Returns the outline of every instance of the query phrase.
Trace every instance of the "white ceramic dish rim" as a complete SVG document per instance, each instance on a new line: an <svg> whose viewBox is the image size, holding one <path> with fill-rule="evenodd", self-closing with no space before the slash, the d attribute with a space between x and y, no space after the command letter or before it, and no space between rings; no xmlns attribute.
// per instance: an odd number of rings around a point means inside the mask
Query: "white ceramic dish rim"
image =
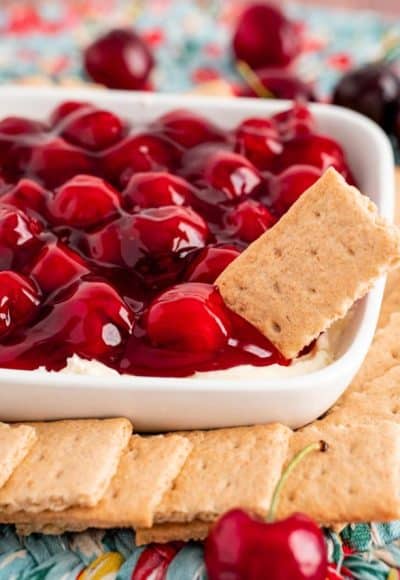
<svg viewBox="0 0 400 580"><path fill-rule="evenodd" d="M9 386L23 384L70 388L94 387L101 389L119 388L124 390L147 391L205 391L242 391L247 380L245 377L224 379L205 379L188 377L182 378L134 376L129 375L111 376L99 381L98 377L90 376L7 369L0 369L0 384L6 381ZM212 97L183 96L174 94L134 93L96 89L37 87L22 87L9 85L0 88L0 99L6 98L10 100L24 98L44 98L58 100L101 100L106 107L107 101L115 105L130 98L150 108L154 102L162 103L166 108L192 107L209 107L223 111L250 106L255 115L265 113L265 102L261 100ZM340 373L341 369L348 365L353 366L355 359L361 363L371 341L376 324L384 288L384 279L380 279L365 299L364 310L356 335L352 343L340 357L325 368L304 375L279 378L248 378L251 383L251 391L268 391L301 389L303 394L315 387L316 381L322 384ZM380 196L379 205L380 214L390 220L394 217L394 179L390 177L393 173L393 154L389 141L381 129L370 120L354 112L331 105L319 104L311 104L312 111L333 119L339 116L352 123L355 129L361 127L368 132L377 145L379 174L379 191L386 194ZM272 113L290 106L290 101L268 101L268 114Z"/></svg>

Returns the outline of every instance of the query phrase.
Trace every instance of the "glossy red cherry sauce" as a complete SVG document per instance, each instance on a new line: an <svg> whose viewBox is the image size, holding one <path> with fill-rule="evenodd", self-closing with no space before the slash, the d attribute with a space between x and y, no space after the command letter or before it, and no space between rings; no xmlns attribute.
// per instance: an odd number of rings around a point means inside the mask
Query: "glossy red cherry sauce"
<svg viewBox="0 0 400 580"><path fill-rule="evenodd" d="M350 173L340 145L316 133L314 121L305 106L298 103L287 112L268 119L253 118L226 132L198 114L183 110L170 112L146 126L129 124L117 116L87 103L67 102L53 110L47 122L11 117L0 121L0 367L61 369L72 354L98 360L123 373L159 376L190 376L193 372L223 369L244 364L259 366L291 364L255 328L227 309L213 283L221 271L252 241L271 227L330 163L345 175Z"/></svg>

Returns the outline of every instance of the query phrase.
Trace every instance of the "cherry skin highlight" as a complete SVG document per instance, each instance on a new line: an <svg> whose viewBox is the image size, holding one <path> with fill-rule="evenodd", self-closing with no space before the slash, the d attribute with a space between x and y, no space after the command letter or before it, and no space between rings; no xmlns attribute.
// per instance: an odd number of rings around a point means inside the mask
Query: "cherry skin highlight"
<svg viewBox="0 0 400 580"><path fill-rule="evenodd" d="M275 224L276 219L264 205L254 200L245 200L230 212L227 217L227 225L232 228L233 233L243 241L250 243L260 237L264 232Z"/></svg>
<svg viewBox="0 0 400 580"><path fill-rule="evenodd" d="M197 283L188 283L175 286L160 295L150 304L146 317L146 327L150 341L156 346L166 346L179 351L199 352L208 351L216 351L225 345L229 337L230 323L226 308L217 290L212 285Z"/></svg>
<svg viewBox="0 0 400 580"><path fill-rule="evenodd" d="M40 296L38 291L30 279L24 276L11 271L4 270L0 272L0 338L10 333L18 326L26 323L30 321L38 311L40 300Z"/></svg>
<svg viewBox="0 0 400 580"><path fill-rule="evenodd" d="M100 151L117 143L123 137L124 128L120 119L112 113L107 111L96 109L82 109L69 116L62 125L62 135L68 142L91 151Z"/></svg>
<svg viewBox="0 0 400 580"><path fill-rule="evenodd" d="M121 205L119 192L110 185L100 178L89 175L76 175L56 190L53 199L49 202L48 207L50 218L55 224L64 224L73 227L80 228L84 228L97 225L117 215Z"/></svg>
<svg viewBox="0 0 400 580"><path fill-rule="evenodd" d="M234 509L223 515L213 527L206 541L205 548L205 560L209 580L221 580L228 577L232 580L259 580L264 577L267 570L269 580L326 580L327 566L326 546L322 532L313 520L302 514L296 514L284 520L270 523L255 519L242 510Z"/></svg>
<svg viewBox="0 0 400 580"><path fill-rule="evenodd" d="M225 152L219 152L210 156L204 170L204 178L207 183L214 188L223 192L229 200L239 199L255 192L262 182L262 178L258 170L243 156L238 154Z"/></svg>
<svg viewBox="0 0 400 580"><path fill-rule="evenodd" d="M161 132L174 142L186 149L208 142L217 142L225 140L224 133L215 125L202 116L183 109L179 109L166 114L159 118L154 124L154 129Z"/></svg>
<svg viewBox="0 0 400 580"><path fill-rule="evenodd" d="M128 211L143 208L152 208L173 205L181 206L188 205L192 202L192 196L193 188L187 181L182 178L166 172L144 172L142 173L137 173L132 176L122 194L124 204Z"/></svg>
<svg viewBox="0 0 400 580"><path fill-rule="evenodd" d="M300 52L301 46L301 41L298 29L277 7L267 3L259 4L255 3L248 6L241 15L233 39L233 50L237 60L245 61L254 69L270 66L283 67L291 63Z"/></svg>
<svg viewBox="0 0 400 580"><path fill-rule="evenodd" d="M100 37L87 47L84 54L84 64L87 74L96 82L102 84L109 88L116 89L139 90L145 88L154 64L154 59L149 48L135 31L127 29L115 29Z"/></svg>
<svg viewBox="0 0 400 580"><path fill-rule="evenodd" d="M61 242L55 242L44 247L37 256L36 260L32 264L30 268L30 275L34 278L44 294L50 293L56 290L60 290L69 285L76 280L89 273L90 271L82 258Z"/></svg>
<svg viewBox="0 0 400 580"><path fill-rule="evenodd" d="M185 280L189 282L200 282L213 284L219 275L241 252L232 246L224 246L218 247L208 246L199 252L196 257L191 263L185 274Z"/></svg>
<svg viewBox="0 0 400 580"><path fill-rule="evenodd" d="M322 171L316 167L305 165L294 165L285 170L274 179L271 196L273 209L276 215L280 216L284 214L303 193L321 177Z"/></svg>
<svg viewBox="0 0 400 580"><path fill-rule="evenodd" d="M246 157L259 169L264 170L269 169L275 156L281 153L283 148L276 128L273 122L269 119L255 118L250 118L242 122L236 131L235 147L235 151Z"/></svg>

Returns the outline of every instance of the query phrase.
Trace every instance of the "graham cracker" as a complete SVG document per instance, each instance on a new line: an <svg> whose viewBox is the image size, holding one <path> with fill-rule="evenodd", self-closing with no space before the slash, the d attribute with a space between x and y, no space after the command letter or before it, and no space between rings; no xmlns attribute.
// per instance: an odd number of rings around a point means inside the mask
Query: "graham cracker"
<svg viewBox="0 0 400 580"><path fill-rule="evenodd" d="M400 263L400 238L398 229L380 218L372 201L346 182L334 169L330 169L301 196L283 217L227 266L217 279L216 283L226 304L235 312L252 324L276 346L285 357L293 358L336 320L343 318L353 303L367 293L377 278Z"/></svg>
<svg viewBox="0 0 400 580"><path fill-rule="evenodd" d="M344 400L352 392L362 391L371 381L383 375L392 368L400 364L400 312L391 315L387 325L384 328L378 329L365 359L359 371L344 395Z"/></svg>
<svg viewBox="0 0 400 580"><path fill-rule="evenodd" d="M326 419L332 422L345 424L350 424L354 420L358 421L362 418L375 420L380 419L384 419L392 421L396 423L400 423L400 366L395 366L383 375L364 385L363 391L351 393L336 404Z"/></svg>
<svg viewBox="0 0 400 580"><path fill-rule="evenodd" d="M106 420L77 420L42 423L32 423L38 436L37 440L23 462L19 464L5 485L0 491L0 510L12 512L23 510L35 513L48 509L59 511L74 505L93 506L102 498L116 471L122 451L128 443L132 430L132 424L126 419L110 419Z"/></svg>
<svg viewBox="0 0 400 580"><path fill-rule="evenodd" d="M173 541L182 541L187 542L191 540L196 541L202 541L207 537L209 530L212 524L198 520L193 520L192 522L182 523L170 523L158 524L150 528L140 528L136 530L135 544L139 546L151 543L167 543Z"/></svg>
<svg viewBox="0 0 400 580"><path fill-rule="evenodd" d="M378 328L382 328L387 325L392 314L400 312L400 287L393 287L389 292L385 293L383 300L379 318L378 323ZM397 273L396 269L393 273Z"/></svg>
<svg viewBox="0 0 400 580"><path fill-rule="evenodd" d="M197 519L204 521L214 521L221 513L238 506L260 515L267 513L274 488L280 476L286 457L291 430L280 424L268 425L183 433L193 445L193 449L171 489L164 497L156 512L155 519L157 523L185 522Z"/></svg>
<svg viewBox="0 0 400 580"><path fill-rule="evenodd" d="M179 435L142 437L134 434L130 440L128 447L123 452L117 472L104 496L96 506L90 508L72 507L61 512L45 511L38 514L30 514L24 511L12 514L0 514L0 520L19 524L20 530L25 529L25 534L40 531L50 534L58 534L67 531L81 531L93 527L99 528L126 527L150 527L153 522L154 513L162 498L180 471L193 446L188 439Z"/></svg>
<svg viewBox="0 0 400 580"><path fill-rule="evenodd" d="M305 513L320 523L332 525L347 522L389 521L400 518L400 477L399 473L400 451L400 425L387 421L372 418L367 421L351 421L351 424L335 424L327 420L315 423L295 433L291 440L291 451L289 457L313 441L323 440L329 445L325 453L311 453L303 459L287 480L278 505L278 519L286 517L295 512Z"/></svg>
<svg viewBox="0 0 400 580"><path fill-rule="evenodd" d="M14 427L4 423L0 423L0 488L5 484L13 472L25 457L36 441L36 433L33 427L23 425Z"/></svg>

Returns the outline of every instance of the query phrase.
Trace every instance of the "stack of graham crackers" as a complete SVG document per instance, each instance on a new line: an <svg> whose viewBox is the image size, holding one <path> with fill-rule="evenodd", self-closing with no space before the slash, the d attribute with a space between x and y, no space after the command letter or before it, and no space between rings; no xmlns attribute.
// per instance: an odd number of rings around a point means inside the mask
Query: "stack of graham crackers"
<svg viewBox="0 0 400 580"><path fill-rule="evenodd" d="M285 465L296 451L313 441L322 439L328 443L328 451L308 456L290 478L284 490L279 507L279 518L303 510L321 523L332 525L345 521L389 520L400 516L398 493L400 483L399 470L392 467L400 462L400 424L379 418L372 421L355 420L341 424L326 420L294 433L284 425L276 424L150 436L132 435L132 425L125 419L63 421L12 426L0 424L1 487L0 492L0 523L16 523L19 534L42 532L52 534L96 528L128 527L136 529L136 544L205 538L212 522L228 509L240 506L262 517L267 515L273 491Z"/></svg>
<svg viewBox="0 0 400 580"><path fill-rule="evenodd" d="M344 522L387 521L400 518L400 345L400 274L394 272L389 280L378 332L363 366L346 393L324 418L296 432L280 424L274 424L148 436L132 434L133 428L127 419L84 420L12 425L0 424L0 523L15 523L20 533L78 531L93 527L103 528L126 527L136 529L136 544L205 538L213 521L230 508L241 507L261 517L266 517L274 488L285 466L297 451L312 442L323 440L328 444L327 452L309 454L290 476L283 490L278 508L278 517L282 518L298 511L308 514L321 524L334 525ZM304 198L272 231L268 239L261 237L221 276L220 285L224 298L290 356L347 310L387 265L399 261L399 237L378 218L374 209L354 188L350 188L331 171ZM282 263L282 255L291 263L291 271L308 259L314 262L314 269L295 287L282 276L276 264ZM342 286L331 291L332 278L325 261L333 259L339 273L346 276ZM286 319L281 312L290 292L311 311L286 307ZM322 227L314 253L309 251L318 229ZM329 299L321 303L321 293L312 291L314 287L324 290ZM264 276L270 267L280 277ZM366 268L356 267L367 259ZM352 228L356 214L358 226ZM270 307L265 311L265 296Z"/></svg>

